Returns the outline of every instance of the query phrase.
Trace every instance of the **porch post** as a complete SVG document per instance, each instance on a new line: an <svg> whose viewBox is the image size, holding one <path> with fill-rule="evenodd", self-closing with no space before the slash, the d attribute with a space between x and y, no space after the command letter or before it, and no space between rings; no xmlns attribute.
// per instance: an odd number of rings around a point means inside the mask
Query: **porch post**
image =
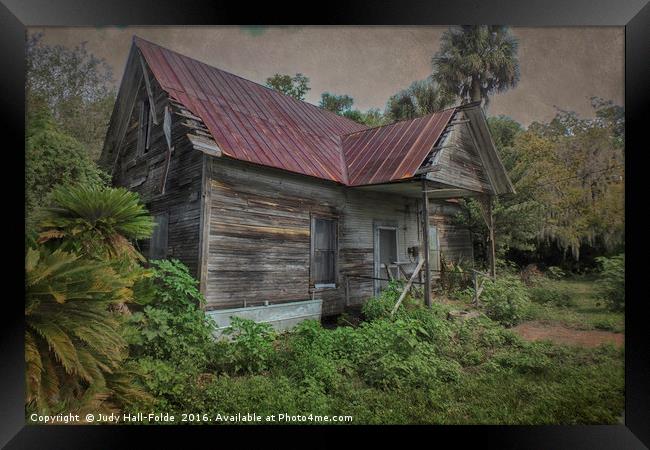
<svg viewBox="0 0 650 450"><path fill-rule="evenodd" d="M428 198L426 180L422 179L422 196L423 236L424 271L425 277L424 295L425 305L429 307L431 306L431 277L429 261L430 259L429 234Z"/></svg>
<svg viewBox="0 0 650 450"><path fill-rule="evenodd" d="M492 209L493 197L489 196L487 203L487 209L489 237L490 247L490 274L494 279L496 276L496 255L495 250L494 227L494 218Z"/></svg>

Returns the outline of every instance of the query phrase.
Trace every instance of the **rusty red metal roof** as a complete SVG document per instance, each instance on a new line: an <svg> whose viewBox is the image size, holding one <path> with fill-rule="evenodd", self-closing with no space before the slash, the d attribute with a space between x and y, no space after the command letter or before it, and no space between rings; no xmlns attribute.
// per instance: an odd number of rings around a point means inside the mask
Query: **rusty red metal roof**
<svg viewBox="0 0 650 450"><path fill-rule="evenodd" d="M348 170L348 185L362 185L383 183L412 177L416 170L420 167L447 125L455 110L451 108L414 119L401 121L388 125L364 130L347 135L342 138L342 145Z"/></svg>
<svg viewBox="0 0 650 450"><path fill-rule="evenodd" d="M159 84L174 100L182 104L195 115L201 118L224 154L232 158L333 181L347 185L377 184L411 177L424 160L446 126L454 110L446 110L416 119L404 121L381 127L371 128L307 103L134 36L134 41Z"/></svg>

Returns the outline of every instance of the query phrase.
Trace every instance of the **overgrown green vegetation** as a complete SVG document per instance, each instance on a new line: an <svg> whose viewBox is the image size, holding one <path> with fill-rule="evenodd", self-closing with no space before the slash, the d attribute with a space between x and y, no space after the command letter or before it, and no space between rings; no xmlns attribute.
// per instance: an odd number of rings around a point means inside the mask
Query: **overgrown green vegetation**
<svg viewBox="0 0 650 450"><path fill-rule="evenodd" d="M625 304L625 255L621 254L611 258L603 257L596 258L600 266L602 274L598 282L601 293L611 309L617 311L623 311Z"/></svg>
<svg viewBox="0 0 650 450"><path fill-rule="evenodd" d="M325 329L316 321L305 321L289 332L278 333L265 324L235 318L220 340L213 339L214 325L202 309L204 300L187 267L175 260L146 261L133 243L150 235L154 223L136 193L106 187L109 177L94 165L113 101L110 69L81 46L72 50L44 45L37 35L28 44L26 176L28 226L26 244L26 412L60 413L161 411L174 414L227 415L250 411L262 416L277 414L350 415L354 424L405 423L467 424L616 423L623 409L623 349L605 345L594 349L523 341L511 327L528 320L557 323L576 329L624 330L624 255L614 256L623 244L622 162L624 141L622 108L594 97L595 119L583 119L562 110L552 122L524 127L507 117L489 118L494 141L519 194L495 203L499 255L542 262L522 269L510 260L499 259L496 280L485 280L478 317L462 319L451 311L475 309L469 267L476 267L473 261L454 263L444 260L435 296L452 299L425 309L416 288L392 314L403 283L392 281L380 296L365 303L362 316L341 318L336 329ZM518 79L517 44L505 27L460 27L447 32L434 62L436 73L389 98L385 112L353 110L354 100L348 95L323 94L321 107L371 126L430 113L459 100L488 102L490 95L514 86ZM277 74L268 80L268 86L303 100L309 89L307 76ZM467 201L461 221L473 230L480 256L486 232L475 202ZM575 276L576 262L586 246L600 269L585 276Z"/></svg>
<svg viewBox="0 0 650 450"><path fill-rule="evenodd" d="M575 113L560 111L550 123L534 123L525 130L517 123L507 117L489 118L488 121L500 156L517 193L495 200L494 209L497 251L504 258L516 259L522 264L531 262L551 266L559 266L562 270L574 272L583 268L596 269L595 256L611 256L621 251L624 244L624 144L622 130L623 108L598 98L592 98L595 119L579 118ZM465 199L463 213L458 216L458 222L473 231L477 256L486 254L485 238L486 227L477 202Z"/></svg>
<svg viewBox="0 0 650 450"><path fill-rule="evenodd" d="M148 349L149 356L137 355L136 359L147 372L147 385L156 397L156 406L175 412L200 411L211 417L249 411L262 415L279 414L351 415L354 423L497 423L518 424L561 423L616 423L623 408L623 351L606 345L593 350L575 347L525 342L514 333L484 315L468 320L449 320L446 316L452 307L436 303L430 310L413 299L405 302L392 318L389 314L400 290L394 284L378 298L370 300L363 308L364 319L359 325L325 329L316 321L305 321L289 332L277 334L266 326L242 319L234 321L227 338L198 345L200 352L169 357ZM182 342L186 337L177 326L167 338L166 348L175 340ZM172 273L157 273L158 281L176 279Z"/></svg>
<svg viewBox="0 0 650 450"><path fill-rule="evenodd" d="M618 332L624 332L624 311L613 311L609 308L606 300L596 287L600 278L597 274L583 276L575 276L557 281L545 281L543 289L552 290L553 294L547 294L545 298L550 298L549 301L540 302L539 297L535 297L540 286L535 286L530 289L533 301L530 305L526 314L526 319L561 324L573 329L586 330L592 330L597 329ZM560 301L555 300L559 297Z"/></svg>
<svg viewBox="0 0 650 450"><path fill-rule="evenodd" d="M43 33L34 33L29 35L26 45L27 81L26 79L27 109L29 114L46 109L61 133L74 139L83 150L85 159L96 160L100 154L116 95L111 67L102 59L89 52L84 43L73 48L57 45L49 45L44 42ZM60 172L53 171L47 175L63 176Z"/></svg>
<svg viewBox="0 0 650 450"><path fill-rule="evenodd" d="M36 237L28 236L26 251L26 298L25 307L26 329L26 410L42 413L77 412L113 412L149 399L149 394L139 387L137 371L128 360L128 345L121 333L124 311L128 311L127 303L135 301L135 284L148 274L138 263L143 258L132 246L129 239L146 236L152 231L151 219L140 205L137 194L117 189L101 189L61 185L54 190L52 207L37 214Z"/></svg>
<svg viewBox="0 0 650 450"><path fill-rule="evenodd" d="M529 293L523 283L518 277L510 275L503 275L494 280L490 279L486 279L483 284L483 291L481 296L481 300L487 316L505 326L512 326L517 324L522 321L530 301Z"/></svg>
<svg viewBox="0 0 650 450"><path fill-rule="evenodd" d="M26 126L25 168L26 216L29 226L33 226L33 212L37 207L47 205L50 201L49 196L54 188L59 185L72 185L76 183L82 183L87 186L99 187L106 186L110 177L93 162L87 150L80 142L57 126L49 110L44 107L35 107L28 111Z"/></svg>

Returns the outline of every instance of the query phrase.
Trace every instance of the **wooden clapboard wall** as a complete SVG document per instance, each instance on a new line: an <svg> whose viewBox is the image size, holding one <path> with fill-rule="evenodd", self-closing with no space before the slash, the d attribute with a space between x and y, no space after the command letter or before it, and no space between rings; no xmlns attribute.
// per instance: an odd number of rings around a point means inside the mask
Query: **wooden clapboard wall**
<svg viewBox="0 0 650 450"><path fill-rule="evenodd" d="M129 113L128 124L121 144L105 149L102 158L103 167L113 172L113 185L125 187L140 194L143 201L153 216L166 216L166 220L157 220L158 223L167 224L167 237L159 236L160 242L167 242L166 252L153 255L158 257L177 258L187 265L195 276L199 276L199 233L201 201L201 186L203 163L203 154L192 147L186 136L188 129L174 115L171 127L173 151L170 161L165 185L165 194L160 192L167 167L168 147L163 130L163 110L169 103L167 95L149 74L158 124L150 123L149 149L145 154L142 144L138 145L138 136L142 125L139 120L143 116L140 106L141 102L149 98L143 76L134 78L140 82L132 110L123 113ZM149 242L145 240L139 244L143 254L149 257Z"/></svg>
<svg viewBox="0 0 650 450"><path fill-rule="evenodd" d="M304 300L315 296L324 300L323 315L340 313L345 307L345 275L373 277L374 273L374 225L378 223L396 223L398 228L399 260L408 261L407 247L419 245L418 200L411 198L351 189L329 182L223 158L209 158L209 229L204 231L208 236L207 267L205 285L207 308L212 309L269 303ZM314 291L310 286L310 217L314 214L338 219L337 287ZM357 305L373 296L373 280L349 278L349 306ZM447 250L458 245L452 228L443 228L440 240L442 249ZM455 211L441 209L431 220L446 225Z"/></svg>
<svg viewBox="0 0 650 450"><path fill-rule="evenodd" d="M442 149L437 150L439 154L434 156L435 163L433 171L429 173L429 178L434 181L478 192L491 193L492 189L489 178L483 166L472 131L469 125L469 121L463 112L456 113L449 127L448 134L441 144Z"/></svg>
<svg viewBox="0 0 650 450"><path fill-rule="evenodd" d="M442 256L446 261L471 263L473 260L473 247L470 233L467 228L455 224L454 217L461 212L460 207L452 203L445 202L444 204L438 203L439 204L432 203L430 207L430 222L432 226L436 226L440 245L440 249Z"/></svg>
<svg viewBox="0 0 650 450"><path fill-rule="evenodd" d="M410 261L406 248L420 245L420 229L418 217L418 199L345 187L336 183L220 157L216 144L194 116L169 100L145 65L129 64L129 81L119 92L134 96L131 102L119 97L101 162L111 172L114 184L138 192L150 211L167 230L166 236L154 236L158 247L166 245L166 250L156 249L155 256L180 259L200 281L209 309L303 300L313 297L323 298L323 315L340 313L346 306L345 279L349 276L348 306L358 305L374 295L373 280L360 278L374 276L374 227L378 224L396 224L400 261ZM311 218L314 214L337 219L338 237L336 287L317 290L310 286L310 238ZM438 228L440 248L449 261L471 255L472 248L468 232L453 225L454 208L432 200L430 222ZM157 124L151 123L148 152L137 142L144 115L139 103L151 97ZM172 111L171 133L174 150L168 163L168 147L163 130L163 112L166 106ZM451 135L460 144L459 148L469 148L467 137ZM188 133L202 140L201 152L188 138ZM149 257L149 242L140 243L142 253ZM483 186L484 180L480 175L470 187ZM462 156L449 158L450 168ZM468 149L469 160L475 157ZM132 53L130 61L139 56Z"/></svg>

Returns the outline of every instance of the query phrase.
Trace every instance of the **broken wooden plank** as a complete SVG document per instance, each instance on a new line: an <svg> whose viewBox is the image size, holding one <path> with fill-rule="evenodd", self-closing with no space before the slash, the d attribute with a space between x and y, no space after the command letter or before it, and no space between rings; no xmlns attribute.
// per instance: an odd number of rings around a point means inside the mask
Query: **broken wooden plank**
<svg viewBox="0 0 650 450"><path fill-rule="evenodd" d="M222 152L215 142L202 137L191 134L187 134L187 136L194 148L212 156L218 157L222 156Z"/></svg>
<svg viewBox="0 0 650 450"><path fill-rule="evenodd" d="M416 268L401 294L392 311L391 312L391 316L393 316L399 307L406 295L414 281L416 277L419 273L424 263L424 259L420 259L420 260ZM426 288L425 291L426 293Z"/></svg>

